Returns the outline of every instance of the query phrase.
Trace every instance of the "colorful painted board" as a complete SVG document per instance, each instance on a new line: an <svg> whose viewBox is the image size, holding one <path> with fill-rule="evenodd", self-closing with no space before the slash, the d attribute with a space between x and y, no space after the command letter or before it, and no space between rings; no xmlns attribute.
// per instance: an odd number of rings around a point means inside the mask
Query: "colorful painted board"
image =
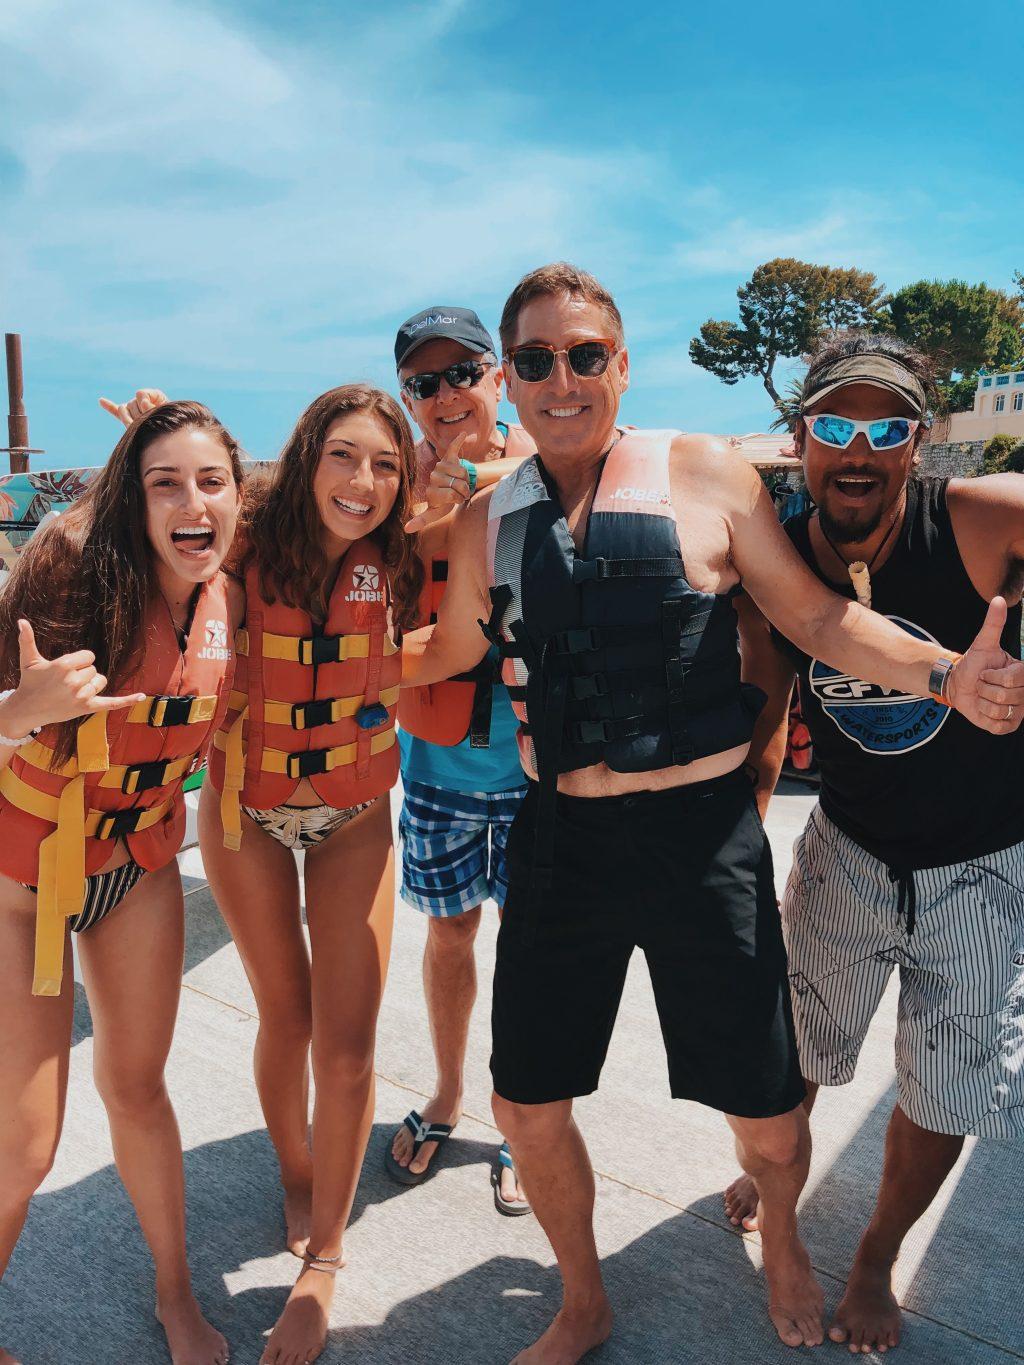
<svg viewBox="0 0 1024 1365"><path fill-rule="evenodd" d="M0 585L4 581L16 558L44 516L52 511L58 513L66 509L85 489L97 471L94 467L64 470L44 470L32 472L0 475Z"/></svg>

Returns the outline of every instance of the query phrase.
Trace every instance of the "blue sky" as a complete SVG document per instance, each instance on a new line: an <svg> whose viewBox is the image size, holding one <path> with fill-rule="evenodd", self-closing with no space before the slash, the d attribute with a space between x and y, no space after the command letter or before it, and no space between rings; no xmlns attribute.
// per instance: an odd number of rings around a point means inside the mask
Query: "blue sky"
<svg viewBox="0 0 1024 1365"><path fill-rule="evenodd" d="M151 383L210 404L255 456L274 455L302 407L321 389L357 377L393 387L392 336L401 318L431 303L468 303L494 327L506 293L525 269L564 257L596 272L617 296L626 322L635 376L623 416L636 424L731 432L765 429L773 414L757 380L729 388L689 363L687 342L706 317L735 317L735 289L757 264L778 254L872 270L891 288L923 276L957 276L1005 287L1024 262L1024 203L1018 146L1024 3L1008 0L979 11L942 0L863 0L837 5L555 3L547 8L517 0L353 3L196 0L6 0L0 13L3 79L0 139L0 323L25 335L30 431L48 466L101 463L117 435L95 400Z"/></svg>

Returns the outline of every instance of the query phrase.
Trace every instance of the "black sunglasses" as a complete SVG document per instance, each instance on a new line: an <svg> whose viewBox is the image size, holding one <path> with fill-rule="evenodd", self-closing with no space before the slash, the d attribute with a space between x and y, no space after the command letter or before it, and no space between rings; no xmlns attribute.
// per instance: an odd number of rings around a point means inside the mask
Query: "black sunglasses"
<svg viewBox="0 0 1024 1365"><path fill-rule="evenodd" d="M520 379L529 383L542 382L550 376L553 370L556 357L560 354L565 354L570 368L578 377L593 378L604 374L617 348L613 340L596 339L579 343L561 350L539 343L533 343L510 349L507 355Z"/></svg>
<svg viewBox="0 0 1024 1365"><path fill-rule="evenodd" d="M475 387L492 367L489 363L467 360L458 362L439 372L426 372L409 376L402 381L402 389L414 400L429 399L438 393L442 377L451 388L464 389Z"/></svg>

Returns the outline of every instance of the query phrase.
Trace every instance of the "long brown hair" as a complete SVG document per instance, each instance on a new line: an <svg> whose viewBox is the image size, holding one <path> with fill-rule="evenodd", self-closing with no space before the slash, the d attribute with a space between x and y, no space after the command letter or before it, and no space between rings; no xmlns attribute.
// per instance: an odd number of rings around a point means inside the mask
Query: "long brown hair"
<svg viewBox="0 0 1024 1365"><path fill-rule="evenodd" d="M142 454L154 441L165 435L191 429L207 430L220 440L229 456L236 485L243 481L240 447L210 410L195 401L168 402L150 411L128 429L78 502L30 539L0 595L0 687L16 686L20 676L17 622L20 617L30 621L40 653L48 660L84 648L95 654L95 667L108 678L107 690L113 692L137 664L145 612L157 585L152 552L147 538L145 494L140 472ZM57 767L72 758L79 719L62 723L58 728L54 762Z"/></svg>
<svg viewBox="0 0 1024 1365"><path fill-rule="evenodd" d="M378 545L390 573L394 600L394 621L402 628L414 626L423 571L413 540L402 528L412 514L412 494L415 478L415 453L413 435L400 405L386 393L363 383L336 387L317 397L300 416L269 481L255 480L247 490L240 569L255 562L263 595L270 603L280 599L323 620L328 608L329 564L323 548L323 526L312 491L313 479L330 426L340 417L353 413L369 413L380 420L396 441L400 459L400 483L395 503L387 518L368 535Z"/></svg>

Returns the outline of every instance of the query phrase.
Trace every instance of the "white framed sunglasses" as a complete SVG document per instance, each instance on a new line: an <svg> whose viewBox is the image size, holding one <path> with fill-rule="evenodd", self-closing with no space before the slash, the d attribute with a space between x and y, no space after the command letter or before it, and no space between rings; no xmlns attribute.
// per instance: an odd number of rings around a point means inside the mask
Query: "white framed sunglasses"
<svg viewBox="0 0 1024 1365"><path fill-rule="evenodd" d="M872 450L881 451L896 449L906 444L913 436L921 424L920 420L897 417L860 421L832 414L818 414L811 416L805 415L802 419L811 435L822 444L838 449L847 449L859 432L864 434Z"/></svg>

